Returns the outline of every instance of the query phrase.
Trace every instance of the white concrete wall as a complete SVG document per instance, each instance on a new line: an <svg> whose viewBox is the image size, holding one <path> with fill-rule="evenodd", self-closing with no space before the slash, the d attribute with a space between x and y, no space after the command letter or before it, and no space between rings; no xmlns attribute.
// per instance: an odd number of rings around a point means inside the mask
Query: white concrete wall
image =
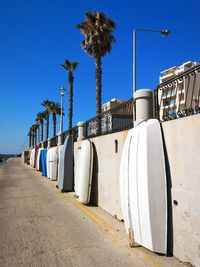
<svg viewBox="0 0 200 267"><path fill-rule="evenodd" d="M200 267L200 115L194 115L188 117L162 123L163 133L166 146L167 172L168 176L169 210L171 229L169 232L169 240L171 244L173 255L182 261L190 263L197 267ZM99 206L112 215L117 217L118 219L122 219L120 204L119 177L120 162L123 145L128 131L120 132L90 139L94 144L95 151L94 170L92 192L92 201ZM75 151L75 164L77 156L77 149L81 142L75 142L74 153ZM118 140L118 153L115 153L115 140Z"/></svg>
<svg viewBox="0 0 200 267"><path fill-rule="evenodd" d="M173 248L174 256L183 261L191 263L196 266L200 267L200 115L194 115L188 117L162 123L165 142L166 146L167 156L169 164L169 179L171 175L171 190L172 202ZM176 200L177 205L173 204Z"/></svg>
<svg viewBox="0 0 200 267"><path fill-rule="evenodd" d="M93 178L93 182L91 194L91 201L96 204L103 209L113 216L116 216L120 221L122 218L120 203L119 180L120 163L121 155L123 147L124 142L127 135L128 131L122 131L124 132L115 133L111 134L90 139L94 145L94 161ZM76 168L77 151L78 145L80 147L81 141L75 143L74 147L75 161L75 166ZM119 141L118 142L118 153L115 152L115 140Z"/></svg>

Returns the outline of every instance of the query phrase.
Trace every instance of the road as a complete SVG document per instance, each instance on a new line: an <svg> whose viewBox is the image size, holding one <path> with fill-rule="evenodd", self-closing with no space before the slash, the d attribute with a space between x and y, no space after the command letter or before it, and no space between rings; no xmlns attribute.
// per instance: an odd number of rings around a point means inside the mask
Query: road
<svg viewBox="0 0 200 267"><path fill-rule="evenodd" d="M72 193L61 193L56 187L56 182L51 181L47 178L41 176L41 173L22 163L21 158L12 158L5 162L0 164L0 266L4 267L11 266L17 267L28 266L63 266L90 267L113 266L117 267L130 266L180 267L187 266L172 257L159 256L141 247L129 248L127 237L124 231L124 227L123 223L118 221L98 207L86 206L81 204L74 198Z"/></svg>

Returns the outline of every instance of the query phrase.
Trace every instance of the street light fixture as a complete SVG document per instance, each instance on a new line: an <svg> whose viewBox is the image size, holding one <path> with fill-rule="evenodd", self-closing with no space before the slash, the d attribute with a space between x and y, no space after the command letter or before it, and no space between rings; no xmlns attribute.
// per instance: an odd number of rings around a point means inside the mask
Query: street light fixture
<svg viewBox="0 0 200 267"><path fill-rule="evenodd" d="M134 28L133 35L133 92L136 92L137 88L136 87L136 31L155 32L159 32L162 36L167 37L165 36L169 35L170 31L168 30L158 30L146 29L136 28L135 30Z"/></svg>
<svg viewBox="0 0 200 267"><path fill-rule="evenodd" d="M63 131L63 100L66 89L62 86L59 90L61 95L61 109L60 124L60 133L64 132Z"/></svg>

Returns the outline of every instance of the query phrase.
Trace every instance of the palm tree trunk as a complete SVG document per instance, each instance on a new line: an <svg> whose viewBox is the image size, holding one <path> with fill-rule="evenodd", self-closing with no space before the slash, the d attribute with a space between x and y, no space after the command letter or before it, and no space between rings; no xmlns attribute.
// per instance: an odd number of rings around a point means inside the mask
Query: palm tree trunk
<svg viewBox="0 0 200 267"><path fill-rule="evenodd" d="M41 123L41 142L43 142L43 126L44 122L42 118Z"/></svg>
<svg viewBox="0 0 200 267"><path fill-rule="evenodd" d="M31 135L32 140L32 144L31 144L33 148L34 144L34 131L32 131L32 137Z"/></svg>
<svg viewBox="0 0 200 267"><path fill-rule="evenodd" d="M35 137L35 147L37 144L37 129L35 129L35 135L34 133Z"/></svg>
<svg viewBox="0 0 200 267"><path fill-rule="evenodd" d="M49 132L49 114L46 119L46 140L48 140Z"/></svg>
<svg viewBox="0 0 200 267"><path fill-rule="evenodd" d="M31 133L29 133L28 137L29 135L29 149L31 146Z"/></svg>
<svg viewBox="0 0 200 267"><path fill-rule="evenodd" d="M68 128L71 133L72 126L72 122L73 110L73 77L72 75L71 80L69 84L69 92L68 90L69 98L69 103L68 118Z"/></svg>
<svg viewBox="0 0 200 267"><path fill-rule="evenodd" d="M96 80L96 115L98 119L98 134L101 134L101 115L102 97L102 69L101 64L102 66L101 57L100 55L96 55L95 58L96 74L95 72Z"/></svg>
<svg viewBox="0 0 200 267"><path fill-rule="evenodd" d="M38 143L40 143L40 124L38 124Z"/></svg>
<svg viewBox="0 0 200 267"><path fill-rule="evenodd" d="M56 136L56 113L54 112L52 113L53 123L53 136Z"/></svg>

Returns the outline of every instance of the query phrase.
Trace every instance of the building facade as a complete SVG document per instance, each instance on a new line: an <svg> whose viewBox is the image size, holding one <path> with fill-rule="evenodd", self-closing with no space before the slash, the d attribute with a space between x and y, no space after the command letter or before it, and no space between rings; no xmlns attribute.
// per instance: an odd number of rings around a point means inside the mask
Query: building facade
<svg viewBox="0 0 200 267"><path fill-rule="evenodd" d="M160 120L165 119L166 117L170 118L183 116L184 113L191 112L195 111L196 107L199 107L200 89L200 63L196 62L189 61L185 63L178 67L175 66L161 72L160 80L160 84L158 87L158 102L160 110Z"/></svg>

